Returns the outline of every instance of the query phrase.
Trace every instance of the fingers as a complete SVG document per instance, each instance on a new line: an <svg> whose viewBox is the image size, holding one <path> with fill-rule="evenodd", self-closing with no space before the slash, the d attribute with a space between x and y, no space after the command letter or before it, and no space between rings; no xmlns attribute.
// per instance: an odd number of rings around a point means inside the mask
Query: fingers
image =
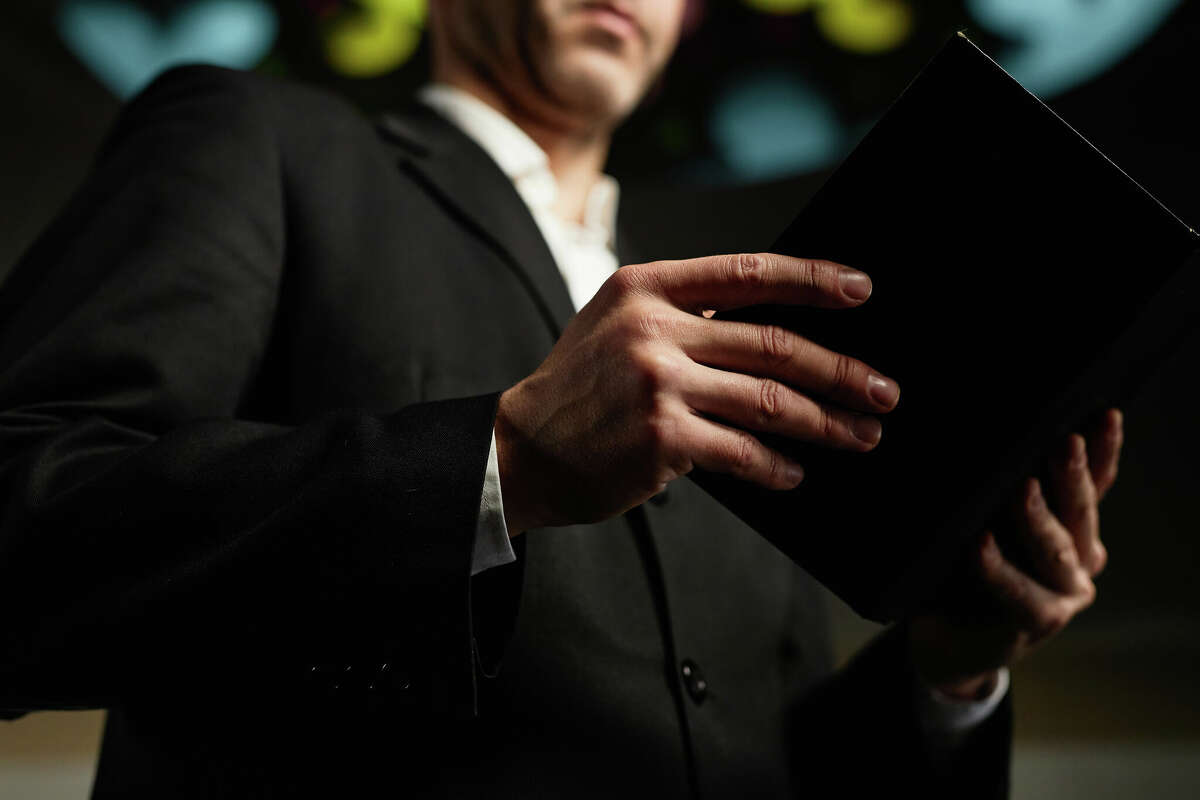
<svg viewBox="0 0 1200 800"><path fill-rule="evenodd" d="M989 531L983 538L979 563L986 589L998 603L1002 611L1015 620L1031 642L1039 641L1058 632L1079 612L1092 604L1096 595L1095 586L1086 575L1080 573L1080 589L1071 593L1056 592L1046 587L1018 568L1002 554Z"/></svg>
<svg viewBox="0 0 1200 800"><path fill-rule="evenodd" d="M1057 515L1063 525L1072 535L1081 565L1092 578L1102 571L1108 559L1107 550L1101 541L1098 505L1104 494L1114 483L1123 436L1123 420L1119 409L1109 409L1086 439L1078 434L1070 435L1050 463L1054 484L1051 491Z"/></svg>
<svg viewBox="0 0 1200 800"><path fill-rule="evenodd" d="M782 327L727 320L707 320L701 317L682 315L675 329L675 342L693 361L714 367L773 378L798 389L817 394L844 407L866 412L877 413L890 411L898 402L900 388L895 381L885 377L861 361L830 350Z"/></svg>
<svg viewBox="0 0 1200 800"><path fill-rule="evenodd" d="M1054 481L1053 493L1058 520L1071 536L1079 560L1090 576L1095 576L1102 570L1107 558L1106 550L1100 540L1100 526L1097 490L1092 480L1085 440L1078 434L1073 434L1067 439L1064 449L1052 460L1051 469Z"/></svg>
<svg viewBox="0 0 1200 800"><path fill-rule="evenodd" d="M873 416L856 414L834 406L819 403L775 380L719 370L693 363L684 373L681 390L681 398L694 410L719 417L739 428L776 433L806 442L862 452L874 448L881 438L882 430L880 421Z"/></svg>
<svg viewBox="0 0 1200 800"><path fill-rule="evenodd" d="M613 275L620 281L631 283L633 288L666 298L677 307L698 314L703 310L722 310L758 304L791 304L835 308L853 307L866 300L871 290L871 281L864 273L827 261L796 258L775 253L719 255L672 261L660 261L623 267Z"/></svg>
<svg viewBox="0 0 1200 800"><path fill-rule="evenodd" d="M1098 500L1103 498L1116 480L1118 469L1118 462L1124 439L1123 416L1119 409L1108 409L1099 428L1088 439L1087 446L1089 465Z"/></svg>
<svg viewBox="0 0 1200 800"><path fill-rule="evenodd" d="M677 433L695 465L710 471L723 473L773 489L794 489L804 478L803 468L780 453L766 446L752 434L694 414L684 414L685 419L678 424Z"/></svg>
<svg viewBox="0 0 1200 800"><path fill-rule="evenodd" d="M1019 545L1030 557L1036 571L1035 578L1048 588L1056 592L1071 593L1082 591L1090 580L1090 572L1085 572L1078 553L1076 540L1071 531L1048 508L1037 479L1027 479L1023 495L1013 507L1014 529Z"/></svg>

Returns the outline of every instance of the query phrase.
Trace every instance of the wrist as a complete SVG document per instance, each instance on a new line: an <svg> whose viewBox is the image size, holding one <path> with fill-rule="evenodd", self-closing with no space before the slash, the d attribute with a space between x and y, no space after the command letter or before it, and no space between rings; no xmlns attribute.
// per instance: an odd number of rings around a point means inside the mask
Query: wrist
<svg viewBox="0 0 1200 800"><path fill-rule="evenodd" d="M1001 669L996 668L964 677L955 675L955 669L938 656L946 651L947 647L942 623L935 617L919 616L905 621L909 663L919 684L940 698L952 702L969 702L984 699L994 692L1000 679Z"/></svg>
<svg viewBox="0 0 1200 800"><path fill-rule="evenodd" d="M494 423L494 431L496 443L497 467L500 479L505 525L510 539L537 525L531 518L530 506L521 477L523 471L519 465L520 450L519 446L520 438L518 429L513 423L512 408L514 386L500 395Z"/></svg>

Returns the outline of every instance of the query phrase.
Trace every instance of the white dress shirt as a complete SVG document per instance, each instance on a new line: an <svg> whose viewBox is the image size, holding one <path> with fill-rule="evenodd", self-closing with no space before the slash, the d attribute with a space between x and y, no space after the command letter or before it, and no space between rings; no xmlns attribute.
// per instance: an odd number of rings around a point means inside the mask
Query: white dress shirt
<svg viewBox="0 0 1200 800"><path fill-rule="evenodd" d="M502 113L468 92L436 82L422 87L417 98L436 110L479 144L511 180L530 211L556 261L577 312L619 266L615 253L616 213L619 189L616 179L602 174L587 194L583 223L562 219L553 210L559 188L544 152L525 132ZM957 701L913 681L914 697L924 729L940 743L936 753L947 758L966 734L990 715L1009 688L1010 676L1005 666L993 692L983 700ZM471 575L515 560L504 518L494 429L479 512Z"/></svg>

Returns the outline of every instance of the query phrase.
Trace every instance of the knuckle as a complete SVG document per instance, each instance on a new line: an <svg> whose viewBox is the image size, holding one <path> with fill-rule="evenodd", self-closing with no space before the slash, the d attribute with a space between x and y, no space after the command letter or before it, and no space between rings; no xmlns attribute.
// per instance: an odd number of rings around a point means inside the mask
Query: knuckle
<svg viewBox="0 0 1200 800"><path fill-rule="evenodd" d="M673 321L670 316L659 311L646 311L633 316L636 333L642 338L654 340L669 339Z"/></svg>
<svg viewBox="0 0 1200 800"><path fill-rule="evenodd" d="M648 401L648 414L652 416L662 416L670 419L672 425L677 427L677 421L676 412L677 406L674 398L670 393L663 391L656 391L650 394Z"/></svg>
<svg viewBox="0 0 1200 800"><path fill-rule="evenodd" d="M612 327L619 343L626 345L644 340L655 323L645 321L648 314L639 302L626 302L619 308L609 314L607 321Z"/></svg>
<svg viewBox="0 0 1200 800"><path fill-rule="evenodd" d="M731 464L737 474L744 476L749 475L752 471L757 450L757 441L752 435L742 432L736 437L731 456Z"/></svg>
<svg viewBox="0 0 1200 800"><path fill-rule="evenodd" d="M773 450L770 450L766 478L766 483L771 486L785 484L787 483L784 473L784 463L780 454Z"/></svg>
<svg viewBox="0 0 1200 800"><path fill-rule="evenodd" d="M826 277L827 273L823 270L820 263L809 259L805 259L800 261L799 280L802 288L814 291L820 291L826 287L822 279Z"/></svg>
<svg viewBox="0 0 1200 800"><path fill-rule="evenodd" d="M816 423L817 431L820 437L826 440L830 440L834 439L838 432L839 427L838 422L832 411L823 405L817 404L816 409L817 420Z"/></svg>
<svg viewBox="0 0 1200 800"><path fill-rule="evenodd" d="M1076 551L1073 544L1060 545L1055 547L1053 553L1054 562L1060 565L1064 565L1073 566L1076 561Z"/></svg>
<svg viewBox="0 0 1200 800"><path fill-rule="evenodd" d="M851 382L854 372L854 363L848 356L837 354L833 361L828 390L831 395L839 395L844 394Z"/></svg>
<svg viewBox="0 0 1200 800"><path fill-rule="evenodd" d="M757 415L759 424L769 424L776 421L782 417L784 408L784 387L779 383L771 379L762 379L759 383L759 391Z"/></svg>
<svg viewBox="0 0 1200 800"><path fill-rule="evenodd" d="M1074 615L1075 609L1069 599L1065 599L1051 604L1051 609L1047 615L1047 621L1049 624L1052 632L1056 632L1066 627Z"/></svg>
<svg viewBox="0 0 1200 800"><path fill-rule="evenodd" d="M678 421L673 414L663 408L649 415L646 420L648 444L656 459L660 459L671 452L673 444L677 441Z"/></svg>
<svg viewBox="0 0 1200 800"><path fill-rule="evenodd" d="M1084 608L1094 603L1097 596L1097 589L1094 582L1085 574L1082 577L1082 589L1081 593Z"/></svg>
<svg viewBox="0 0 1200 800"><path fill-rule="evenodd" d="M828 261L817 260L810 262L810 269L813 275L813 286L835 296L841 296L840 279L841 267Z"/></svg>
<svg viewBox="0 0 1200 800"><path fill-rule="evenodd" d="M1033 600L1031 588L1027 582L1023 581L1015 581L1009 580L1007 584L1009 596L1013 603L1022 608L1027 609L1035 605Z"/></svg>
<svg viewBox="0 0 1200 800"><path fill-rule="evenodd" d="M762 254L752 253L740 253L733 256L729 262L731 277L734 282L753 287L760 286L767 282L769 275L769 261Z"/></svg>
<svg viewBox="0 0 1200 800"><path fill-rule="evenodd" d="M656 366L654 354L651 348L639 346L630 349L628 353L628 367L638 384L646 388L653 388Z"/></svg>
<svg viewBox="0 0 1200 800"><path fill-rule="evenodd" d="M1070 618L1070 611L1058 604L1052 604L1038 610L1034 616L1034 623L1035 631L1039 638L1053 635L1065 627Z"/></svg>
<svg viewBox="0 0 1200 800"><path fill-rule="evenodd" d="M626 296L642 290L648 284L648 277L653 271L653 264L626 265L618 269L607 278L603 285L604 290L619 296Z"/></svg>
<svg viewBox="0 0 1200 800"><path fill-rule="evenodd" d="M775 369L789 362L793 357L795 350L795 343L792 334L780 325L766 325L760 327L760 350L763 361L768 368Z"/></svg>
<svg viewBox="0 0 1200 800"><path fill-rule="evenodd" d="M682 365L666 351L657 347L641 347L631 350L630 366L642 390L653 397L673 389L682 370Z"/></svg>

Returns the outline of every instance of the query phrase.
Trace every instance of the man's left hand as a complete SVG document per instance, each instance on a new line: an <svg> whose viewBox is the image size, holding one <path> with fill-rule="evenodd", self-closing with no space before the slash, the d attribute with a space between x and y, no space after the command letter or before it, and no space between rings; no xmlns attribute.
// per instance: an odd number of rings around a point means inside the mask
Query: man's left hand
<svg viewBox="0 0 1200 800"><path fill-rule="evenodd" d="M1025 550L1037 568L1034 576L1014 565L999 549L992 531L985 531L973 558L977 577L976 606L914 616L909 621L909 639L914 666L921 681L951 697L966 700L984 697L993 689L1001 667L1012 664L1066 626L1075 615L1092 604L1097 594L1093 580L1105 567L1108 552L1100 541L1098 504L1115 480L1123 435L1122 414L1112 408L1086 439L1077 433L1068 437L1061 452L1051 461L1053 486L1046 488L1057 513L1051 511L1036 479L1028 479L1020 496L1013 499L1013 535L1006 540Z"/></svg>

